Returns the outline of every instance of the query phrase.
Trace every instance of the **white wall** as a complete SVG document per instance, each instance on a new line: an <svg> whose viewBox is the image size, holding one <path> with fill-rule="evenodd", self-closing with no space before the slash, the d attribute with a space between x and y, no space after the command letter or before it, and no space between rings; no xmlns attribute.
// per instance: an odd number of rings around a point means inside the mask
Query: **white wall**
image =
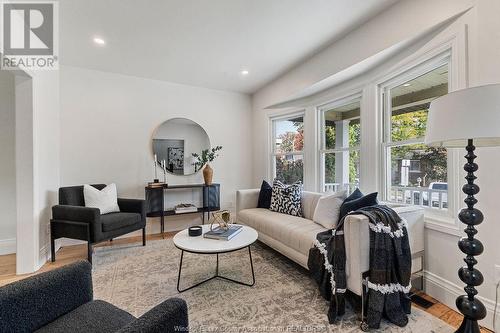
<svg viewBox="0 0 500 333"><path fill-rule="evenodd" d="M191 119L205 129L213 146L222 145L223 149L218 160L213 163L214 181L221 184L221 204L225 209L234 207L236 189L249 187L252 179L251 156L252 135L251 128L251 99L245 95L103 72L63 66L61 72L61 186L89 183L105 183L116 182L121 197L144 198L144 187L148 181L152 181L152 158L151 140L154 130L166 120L179 117ZM166 230L175 230L200 221L198 215L191 215L181 218L166 218ZM202 173L190 176L167 176L168 184L203 183ZM148 219L147 233L158 232L158 219ZM184 195L183 200L199 200L199 193Z"/></svg>
<svg viewBox="0 0 500 333"><path fill-rule="evenodd" d="M39 71L26 73L18 71L15 78L16 130L16 187L17 209L17 231L16 269L17 275L37 271L46 261L49 255L49 224L51 206L57 203L57 190L59 186L59 73L55 71Z"/></svg>
<svg viewBox="0 0 500 333"><path fill-rule="evenodd" d="M14 75L7 71L0 71L0 255L14 253L16 252L16 199L15 142L15 90Z"/></svg>
<svg viewBox="0 0 500 333"><path fill-rule="evenodd" d="M268 177L268 121L269 115L301 108L308 103L299 101L294 108L276 110L265 110L267 106L278 103L316 83L382 50L419 34L472 6L472 9L451 26L458 31L465 26L468 30L464 53L469 86L500 82L500 25L497 15L500 10L500 2L493 0L461 1L448 0L434 1L423 0L419 1L402 1L323 51L317 54L259 91L253 97L254 155L254 187L259 186L261 179ZM497 208L500 180L495 169L500 162L500 148L477 149L479 167L478 183L481 187L478 206L485 215L485 222L479 226L478 238L482 241L486 249L484 254L478 257L479 263L478 267L485 275L485 282L478 290L488 309L488 316L481 324L491 328L495 295L494 280L494 264L500 264L500 253L497 249L500 214ZM461 232L449 233L426 228L427 292L454 309L456 296L463 293L463 284L457 276L457 270L463 263L463 255L456 246ZM363 125L364 136L368 131L370 136L368 141L362 138L362 187L368 183L367 190L380 190L377 150L377 138L373 129L365 130L367 125ZM375 84L362 85L363 78L355 78L328 91L323 96L341 96L346 87L357 87L372 101L377 92ZM317 121L314 107L306 107L306 137L305 146L315 147L314 127ZM317 189L317 170L308 169L305 176L314 181L305 184L310 189ZM374 128L378 126L376 114L366 114L362 115L362 122ZM305 165L315 167L316 151L306 151ZM377 113L377 105L363 108Z"/></svg>

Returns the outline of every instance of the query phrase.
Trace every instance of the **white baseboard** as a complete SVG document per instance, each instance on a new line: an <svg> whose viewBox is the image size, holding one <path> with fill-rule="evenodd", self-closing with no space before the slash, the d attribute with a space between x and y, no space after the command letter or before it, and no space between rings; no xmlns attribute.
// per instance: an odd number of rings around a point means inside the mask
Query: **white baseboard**
<svg viewBox="0 0 500 333"><path fill-rule="evenodd" d="M11 238L13 239L8 239L0 240L0 255L4 255L17 253L16 252L16 238Z"/></svg>
<svg viewBox="0 0 500 333"><path fill-rule="evenodd" d="M465 294L463 288L454 283L439 276L431 272L427 271L425 272L426 284L426 288L425 292L432 297L451 308L456 309L455 301L458 296ZM480 325L494 331L493 324L493 316L495 308L495 301L481 296L476 297L485 305L487 312L486 318L481 321ZM500 311L497 311L497 320L500 315Z"/></svg>

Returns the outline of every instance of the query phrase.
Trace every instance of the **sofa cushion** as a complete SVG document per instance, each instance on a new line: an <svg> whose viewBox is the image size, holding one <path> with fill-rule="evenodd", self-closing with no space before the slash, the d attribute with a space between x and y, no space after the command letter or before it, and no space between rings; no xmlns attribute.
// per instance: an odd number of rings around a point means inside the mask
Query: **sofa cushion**
<svg viewBox="0 0 500 333"><path fill-rule="evenodd" d="M314 222L319 224L328 229L332 229L335 228L339 219L340 211L340 207L342 206L343 202L346 197L347 193L346 191L341 191L328 195L324 196L319 199L314 213L313 220Z"/></svg>
<svg viewBox="0 0 500 333"><path fill-rule="evenodd" d="M102 224L102 231L107 232L119 229L139 223L141 220L141 215L137 213L129 213L121 212L119 213L112 213L101 215L100 219Z"/></svg>
<svg viewBox="0 0 500 333"><path fill-rule="evenodd" d="M239 223L247 225L266 235L307 256L311 247L312 247L318 233L327 230L319 224L315 223L311 220L290 215L277 213L266 209L256 208L241 210L238 214Z"/></svg>
<svg viewBox="0 0 500 333"><path fill-rule="evenodd" d="M135 317L125 311L120 309L109 303L100 300L96 300L85 304L66 314L34 332L39 332L64 333L68 332L75 333L83 332L87 333L98 332L115 332L122 328L135 319Z"/></svg>
<svg viewBox="0 0 500 333"><path fill-rule="evenodd" d="M269 183L264 180L263 181L260 190L258 199L258 203L257 208L264 208L268 209L270 208L272 192L272 187Z"/></svg>
<svg viewBox="0 0 500 333"><path fill-rule="evenodd" d="M319 200L323 195L322 193L303 191L302 194L302 207L303 217L310 220L313 220L313 217L315 209Z"/></svg>
<svg viewBox="0 0 500 333"><path fill-rule="evenodd" d="M302 184L300 181L295 183L291 185L286 185L276 179L273 183L273 187L272 192L270 210L277 212L291 215L301 217L302 215Z"/></svg>
<svg viewBox="0 0 500 333"><path fill-rule="evenodd" d="M357 191L361 194L361 197L357 197L354 199L352 199L352 195L347 198L341 206L340 211L339 221L345 216L352 211L365 207L376 205L378 204L377 196L379 192L376 192L363 196L358 188L353 194Z"/></svg>

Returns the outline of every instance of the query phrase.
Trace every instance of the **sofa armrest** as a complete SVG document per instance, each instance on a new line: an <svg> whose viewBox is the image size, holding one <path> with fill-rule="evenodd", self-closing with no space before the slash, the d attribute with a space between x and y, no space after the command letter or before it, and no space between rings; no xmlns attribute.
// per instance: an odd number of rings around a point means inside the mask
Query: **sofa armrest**
<svg viewBox="0 0 500 333"><path fill-rule="evenodd" d="M55 220L60 220L80 222L93 223L98 223L100 220L100 210L97 208L85 207L81 206L61 205L57 205L52 207L52 218Z"/></svg>
<svg viewBox="0 0 500 333"><path fill-rule="evenodd" d="M54 270L36 275L0 288L0 332L32 332L65 314L88 302L93 300L91 265L86 261L80 261Z"/></svg>
<svg viewBox="0 0 500 333"><path fill-rule="evenodd" d="M118 198L118 204L121 212L138 213L144 216L145 218L146 210L146 201L141 199L130 199Z"/></svg>
<svg viewBox="0 0 500 333"><path fill-rule="evenodd" d="M257 208L258 204L258 199L260 191L260 189L247 189L243 190L238 190L236 194L236 211L237 213L242 210L252 208Z"/></svg>
<svg viewBox="0 0 500 333"><path fill-rule="evenodd" d="M347 263L346 261L346 270L348 283L351 287L351 291L359 295L361 294L361 274L369 269L369 233L368 218L363 215L347 215L344 223L344 231ZM392 207L398 214L408 222L408 232L411 250L412 254L424 250L424 228L423 209L417 206L411 207ZM413 267L412 271L418 270L417 267ZM414 260L415 265L421 265Z"/></svg>
<svg viewBox="0 0 500 333"><path fill-rule="evenodd" d="M185 301L179 298L171 298L161 303L140 317L118 331L120 333L145 333L168 332L188 332L188 316L187 305Z"/></svg>

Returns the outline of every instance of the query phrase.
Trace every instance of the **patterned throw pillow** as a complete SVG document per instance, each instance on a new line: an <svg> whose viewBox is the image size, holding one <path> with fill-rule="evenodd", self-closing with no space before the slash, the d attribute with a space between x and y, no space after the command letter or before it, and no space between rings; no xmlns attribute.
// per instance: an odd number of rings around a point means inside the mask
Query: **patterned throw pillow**
<svg viewBox="0 0 500 333"><path fill-rule="evenodd" d="M284 185L280 180L274 180L273 184L271 200L270 210L277 212L294 216L302 217L302 205L301 201L302 195L302 183L299 181L291 185Z"/></svg>

